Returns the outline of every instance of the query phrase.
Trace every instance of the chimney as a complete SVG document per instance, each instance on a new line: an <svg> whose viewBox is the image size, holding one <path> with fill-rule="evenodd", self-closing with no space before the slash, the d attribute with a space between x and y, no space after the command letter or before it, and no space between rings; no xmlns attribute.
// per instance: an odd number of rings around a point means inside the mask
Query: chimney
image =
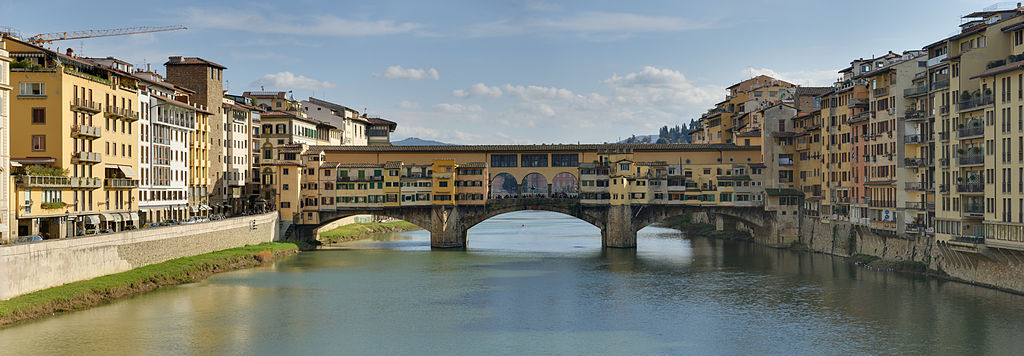
<svg viewBox="0 0 1024 356"><path fill-rule="evenodd" d="M69 47L66 51L66 55L69 57L74 57L73 49Z"/></svg>

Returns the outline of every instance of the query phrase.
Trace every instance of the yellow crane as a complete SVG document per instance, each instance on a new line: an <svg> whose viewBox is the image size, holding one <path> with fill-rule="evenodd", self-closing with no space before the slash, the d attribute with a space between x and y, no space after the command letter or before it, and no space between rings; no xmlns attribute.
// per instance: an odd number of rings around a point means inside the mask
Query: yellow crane
<svg viewBox="0 0 1024 356"><path fill-rule="evenodd" d="M78 39L101 37L117 36L146 33L180 30L184 30L188 29L186 26L180 25L158 27L146 26L114 29L98 30L89 30L38 34L29 38L28 41L37 45L47 44L56 41Z"/></svg>

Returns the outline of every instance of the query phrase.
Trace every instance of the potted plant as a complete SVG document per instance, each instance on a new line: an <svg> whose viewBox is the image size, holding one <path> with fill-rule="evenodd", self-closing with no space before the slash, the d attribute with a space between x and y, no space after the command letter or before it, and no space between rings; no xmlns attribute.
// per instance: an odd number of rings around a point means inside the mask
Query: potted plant
<svg viewBox="0 0 1024 356"><path fill-rule="evenodd" d="M956 151L957 153L961 155L965 153L965 150L962 148L958 148Z"/></svg>

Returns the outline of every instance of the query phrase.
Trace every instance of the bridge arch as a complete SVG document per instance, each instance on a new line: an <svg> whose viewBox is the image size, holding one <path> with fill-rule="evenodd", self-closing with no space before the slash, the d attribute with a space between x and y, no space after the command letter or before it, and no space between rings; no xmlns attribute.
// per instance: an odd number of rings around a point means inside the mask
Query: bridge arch
<svg viewBox="0 0 1024 356"><path fill-rule="evenodd" d="M552 180L552 193L559 194L563 194L571 197L577 195L579 192L579 182L576 176L570 172L562 172L555 175Z"/></svg>

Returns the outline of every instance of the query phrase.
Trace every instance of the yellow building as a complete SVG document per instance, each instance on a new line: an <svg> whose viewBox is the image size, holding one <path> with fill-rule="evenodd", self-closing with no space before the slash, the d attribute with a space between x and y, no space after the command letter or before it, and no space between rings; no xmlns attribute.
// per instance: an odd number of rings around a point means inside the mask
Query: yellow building
<svg viewBox="0 0 1024 356"><path fill-rule="evenodd" d="M18 94L11 104L11 129L20 133L11 140L11 156L21 167L13 200L17 210L19 236L41 235L45 238L61 238L108 229L117 230L136 225L138 221L136 194L138 183L138 143L136 122L139 118L137 82L133 78L76 58L70 52L64 55L8 37L3 38L16 63L12 67L11 83L18 88Z"/></svg>
<svg viewBox="0 0 1024 356"><path fill-rule="evenodd" d="M6 49L5 42L0 41L0 168L4 168L0 172L0 243L6 243L12 241L17 232L13 230L16 218L11 209L10 188L11 187L9 142L10 138L10 122L9 118L10 106L9 102L11 87L9 81L11 60Z"/></svg>

